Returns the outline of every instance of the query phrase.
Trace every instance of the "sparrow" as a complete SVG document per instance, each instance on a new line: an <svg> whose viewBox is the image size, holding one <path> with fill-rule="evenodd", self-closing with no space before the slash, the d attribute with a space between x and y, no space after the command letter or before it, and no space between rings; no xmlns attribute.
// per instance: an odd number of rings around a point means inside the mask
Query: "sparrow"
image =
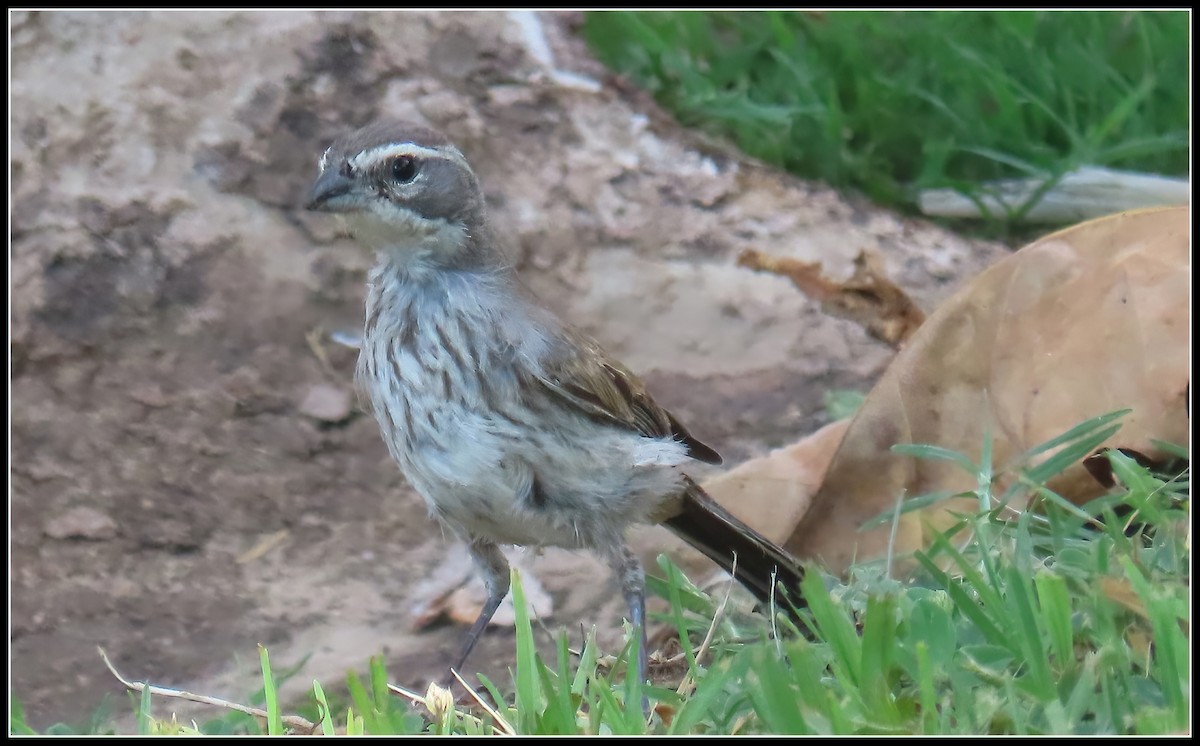
<svg viewBox="0 0 1200 746"><path fill-rule="evenodd" d="M636 676L646 681L645 581L643 568L625 540L631 524L662 524L731 573L763 603L772 604L777 582L789 590L794 612L804 570L790 555L723 509L685 473L693 463L721 464L721 457L654 401L643 382L595 341L548 311L522 284L504 251L504 239L491 222L479 181L462 152L436 130L403 121L379 121L336 139L322 155L306 208L340 215L355 239L378 255L369 273L363 332L355 378L377 421L388 450L433 517L464 542L485 583L487 599L451 667L460 671L510 587L509 568L501 544L593 550L615 571L637 636Z"/></svg>

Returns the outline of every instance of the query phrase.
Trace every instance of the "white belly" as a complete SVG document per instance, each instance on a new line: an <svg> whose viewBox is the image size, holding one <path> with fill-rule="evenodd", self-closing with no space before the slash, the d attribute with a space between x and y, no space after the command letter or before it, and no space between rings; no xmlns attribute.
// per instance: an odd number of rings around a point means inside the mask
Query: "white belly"
<svg viewBox="0 0 1200 746"><path fill-rule="evenodd" d="M433 289L402 284L389 287L381 269L367 301L367 321L358 369L359 383L368 394L384 439L405 476L425 500L431 512L458 533L506 543L576 547L618 541L625 526L648 518L663 500L679 490L682 478L676 467L689 461L686 446L668 438L656 439L592 419L529 382L549 342L531 319L521 319L522 307L505 306L479 277L459 278ZM390 308L389 314L376 313L383 304Z"/></svg>
<svg viewBox="0 0 1200 746"><path fill-rule="evenodd" d="M524 545L579 547L612 541L628 523L645 521L661 500L679 491L682 477L676 466L688 460L683 444L653 440L581 419L577 427L553 435L510 432L508 423L488 422L487 418L471 415L447 422L435 437L424 437L401 462L403 472L425 500L431 512L460 533L470 536L484 536L499 542Z"/></svg>

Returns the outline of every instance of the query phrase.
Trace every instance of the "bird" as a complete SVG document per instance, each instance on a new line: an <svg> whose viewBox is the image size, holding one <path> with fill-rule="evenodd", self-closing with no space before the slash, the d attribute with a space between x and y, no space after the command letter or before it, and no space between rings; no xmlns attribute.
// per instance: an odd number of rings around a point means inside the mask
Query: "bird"
<svg viewBox="0 0 1200 746"><path fill-rule="evenodd" d="M504 238L492 222L480 182L464 155L442 132L403 120L381 120L337 137L321 156L306 208L339 216L355 239L377 255L368 277L363 330L355 378L393 460L436 520L464 542L486 588L486 601L449 668L460 672L510 587L510 571L501 545L591 550L615 571L637 638L636 676L646 682L645 571L624 537L633 524L662 524L735 576L763 604L775 606L777 582L789 591L792 611L804 605L798 589L805 569L789 554L722 508L684 471L690 464L721 464L722 458L654 400L642 381L592 339L545 308L525 286L506 255Z"/></svg>

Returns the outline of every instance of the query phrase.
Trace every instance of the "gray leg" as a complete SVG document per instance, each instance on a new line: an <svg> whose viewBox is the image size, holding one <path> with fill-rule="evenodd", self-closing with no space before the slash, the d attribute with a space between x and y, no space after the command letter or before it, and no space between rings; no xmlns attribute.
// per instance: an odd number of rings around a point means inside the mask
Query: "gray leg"
<svg viewBox="0 0 1200 746"><path fill-rule="evenodd" d="M610 563L617 575L629 610L630 620L639 639L639 646L636 664L636 676L640 682L645 683L647 674L647 635L645 623L645 581L644 572L640 562L627 546L622 545L610 555ZM648 702L643 698L643 710L648 709Z"/></svg>
<svg viewBox="0 0 1200 746"><path fill-rule="evenodd" d="M487 597L480 614L470 629L452 668L460 673L483 631L488 625L510 588L510 574L507 559L495 543L482 539L476 539L469 544L469 550L473 561L483 578L487 592Z"/></svg>

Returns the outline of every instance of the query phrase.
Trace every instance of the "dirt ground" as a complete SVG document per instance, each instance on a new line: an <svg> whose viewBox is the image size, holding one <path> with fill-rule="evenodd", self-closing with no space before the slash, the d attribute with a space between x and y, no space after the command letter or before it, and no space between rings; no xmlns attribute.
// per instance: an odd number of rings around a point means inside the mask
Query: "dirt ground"
<svg viewBox="0 0 1200 746"><path fill-rule="evenodd" d="M11 16L11 288L10 685L34 726L84 721L106 694L123 713L125 695L100 662L97 645L130 677L241 700L252 690L257 643L266 644L280 669L311 655L293 694L314 677L334 682L382 649L396 681L419 689L439 669L464 630L451 623L416 632L411 618L433 573L460 559L391 463L372 420L347 404L355 352L327 341L329 331L358 325L368 257L338 234L331 220L297 209L323 149L340 132L384 115L421 120L446 130L474 163L526 280L548 305L592 334L646 379L654 395L733 464L809 433L825 421L822 394L833 388L867 389L891 356L853 325L825 317L784 280L739 269L733 259L746 247L824 263L833 275L846 275L858 249L881 251L894 278L929 310L955 286L1004 252L762 167L683 131L645 97L607 77L574 34L573 14L441 13L18 13ZM603 642L616 643L622 608L602 566L585 556L550 551L530 564L555 603L550 628L597 624ZM472 663L500 680L513 655L510 630L489 633ZM648 558L674 544L655 529L637 540Z"/></svg>

